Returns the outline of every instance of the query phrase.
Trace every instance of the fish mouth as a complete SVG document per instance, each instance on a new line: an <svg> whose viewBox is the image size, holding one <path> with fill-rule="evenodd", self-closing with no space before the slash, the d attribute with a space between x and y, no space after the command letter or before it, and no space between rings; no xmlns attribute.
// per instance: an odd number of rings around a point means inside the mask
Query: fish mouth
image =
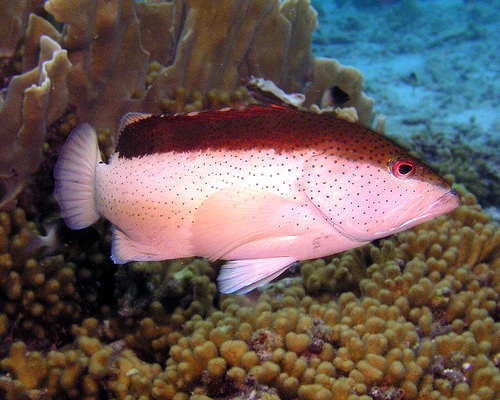
<svg viewBox="0 0 500 400"><path fill-rule="evenodd" d="M457 190L452 189L440 197L429 207L429 211L432 211L438 208L438 212L445 213L450 212L461 204L461 200Z"/></svg>
<svg viewBox="0 0 500 400"><path fill-rule="evenodd" d="M406 229L410 227L414 226L421 222L428 220L447 213L451 211L457 207L461 204L461 200L457 190L451 189L441 196L436 199L431 205L426 208L414 218L401 225L398 230Z"/></svg>

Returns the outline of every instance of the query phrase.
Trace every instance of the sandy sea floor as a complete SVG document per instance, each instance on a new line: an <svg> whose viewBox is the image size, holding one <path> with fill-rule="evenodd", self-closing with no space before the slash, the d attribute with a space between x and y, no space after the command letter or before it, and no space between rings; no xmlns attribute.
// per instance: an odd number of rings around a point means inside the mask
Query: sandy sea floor
<svg viewBox="0 0 500 400"><path fill-rule="evenodd" d="M439 131L449 134L460 133L473 143L482 143L488 135L500 142L500 40L498 34L500 30L500 1L425 0L415 1L400 1L362 9L347 5L339 7L335 1L326 0L322 2L312 2L319 10L319 28L315 34L313 48L315 55L336 58L343 64L358 68L365 76L365 92L376 100L376 111L387 116L386 132L390 135L405 136L424 131Z"/></svg>

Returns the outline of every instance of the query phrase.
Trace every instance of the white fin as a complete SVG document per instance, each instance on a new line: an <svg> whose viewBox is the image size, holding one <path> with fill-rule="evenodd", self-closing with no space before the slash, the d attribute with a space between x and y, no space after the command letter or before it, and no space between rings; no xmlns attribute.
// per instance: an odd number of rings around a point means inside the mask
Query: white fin
<svg viewBox="0 0 500 400"><path fill-rule="evenodd" d="M124 127L134 122L151 116L153 114L149 114L134 112L129 112L123 116L120 122L118 132L122 131Z"/></svg>
<svg viewBox="0 0 500 400"><path fill-rule="evenodd" d="M223 293L229 293L244 294L269 282L283 272L293 263L298 259L291 257L278 257L276 258L251 259L231 261L223 265L219 275L217 279L219 291Z"/></svg>
<svg viewBox="0 0 500 400"><path fill-rule="evenodd" d="M138 249L136 243L131 239L122 231L113 225L112 228L112 239L111 258L114 263L119 264L123 264L127 262L136 260L147 261L143 256L142 252Z"/></svg>
<svg viewBox="0 0 500 400"><path fill-rule="evenodd" d="M290 232L290 228L283 217L284 213L288 216L291 210L300 209L300 204L295 203L282 196L262 190L239 186L230 186L217 191L202 202L195 215L192 241L196 255L208 258L212 261L220 258L234 249L246 243L261 239L288 236ZM284 221L280 225L280 218Z"/></svg>
<svg viewBox="0 0 500 400"><path fill-rule="evenodd" d="M67 226L72 229L81 229L91 225L100 218L95 207L95 173L97 164L101 161L96 134L92 127L87 124L81 124L71 132L62 149L54 170L55 186L54 195L60 207L61 213Z"/></svg>

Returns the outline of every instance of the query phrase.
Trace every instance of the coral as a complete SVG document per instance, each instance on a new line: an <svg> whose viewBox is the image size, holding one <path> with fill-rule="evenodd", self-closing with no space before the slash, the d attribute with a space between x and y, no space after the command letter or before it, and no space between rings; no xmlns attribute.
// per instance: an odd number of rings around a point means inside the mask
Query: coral
<svg viewBox="0 0 500 400"><path fill-rule="evenodd" d="M500 227L481 211L473 195L462 193L463 205L451 213L391 237L327 259L303 262L300 269L304 280L286 278L287 284L275 284L247 296L222 295L218 301L209 288L199 299L210 304L192 306L196 295L188 284L206 272L204 287L213 286L216 274L204 261L178 260L168 264L132 264L131 281L143 274L149 279L159 278L144 294L140 290L127 295L140 300L133 311L121 316L118 308L106 308L99 317L76 320L63 347L58 346L43 357L41 352L20 341L12 345L0 365L5 375L0 380L0 392L10 399L32 398L43 393L46 399L72 398L157 399L263 398L276 399L418 399L422 398L493 399L500 397L500 326L498 308L500 297ZM19 307L15 300L25 289L10 285L11 307ZM12 315L4 312L1 320L4 334L9 331ZM192 300L181 305L175 300L174 292ZM337 268L348 281L346 285L334 274ZM171 280L175 282L174 288L160 289ZM326 280L312 284L314 274ZM21 283L28 280L26 273L19 274ZM14 217L24 226L23 217ZM160 293L170 293L162 301ZM34 367L37 373L27 373Z"/></svg>
<svg viewBox="0 0 500 400"><path fill-rule="evenodd" d="M0 3L0 36L2 39L0 46L0 59L10 59L14 57L17 51L21 41L27 28L29 16L31 12L34 12L41 7L43 2L39 1L25 1L7 0Z"/></svg>
<svg viewBox="0 0 500 400"><path fill-rule="evenodd" d="M235 107L255 103L252 93L247 90L247 88L242 86L237 88L233 91L223 91L216 89L210 89L207 93L195 92L190 94L182 87L176 87L171 98L165 98L160 101L159 105L161 112L167 114L171 113L199 111L199 110L221 108L231 106Z"/></svg>
<svg viewBox="0 0 500 400"><path fill-rule="evenodd" d="M117 292L120 298L120 311L122 315L135 315L135 309L139 310L156 302L161 303L169 311L173 311L178 307L182 307L187 316L197 314L204 316L213 310L217 290L214 282L216 275L216 271L207 260L197 259L181 259L159 262L137 262L126 264L118 273L118 281Z"/></svg>
<svg viewBox="0 0 500 400"><path fill-rule="evenodd" d="M373 109L374 101L363 93L363 77L356 68L343 66L337 61L333 59L319 57L314 60L312 72L312 81L305 91L306 99L304 106L309 106L313 104L324 106L322 103L324 93L331 88L338 88L347 94L349 100L341 105L344 108L353 107L357 110L357 115L361 124L370 127L374 121L375 113Z"/></svg>
<svg viewBox="0 0 500 400"><path fill-rule="evenodd" d="M277 1L267 2L263 1L241 2L232 0L224 2L220 7L214 8L203 2L191 2L183 12L186 14L182 30L178 34L177 53L173 62L160 76L153 88L155 94L161 97L169 97L175 88L180 85L191 91L206 92L214 87L223 90L235 90L239 80L245 80L252 75L270 79L287 92L296 92L302 90L307 82L313 58L310 48L311 34L316 25L316 14L307 1L288 1L281 5Z"/></svg>
<svg viewBox="0 0 500 400"><path fill-rule="evenodd" d="M4 2L2 18L8 17L1 29L4 34L0 72L1 86L8 86L7 95L0 105L0 120L3 124L0 152L0 209L14 206L17 197L40 165L46 128L59 119L71 103L77 121L92 123L108 156L113 150L122 116L128 112L165 113L247 104L253 101L251 95L240 87L254 76L270 80L287 93L304 92L309 85L307 107L316 104L321 107L322 94L337 85L350 100L346 104L350 118L370 127L373 121L373 101L362 93L362 73L352 68L346 68L331 59L314 59L310 46L317 15L308 0L267 1L263 0L240 1L226 0L217 7L202 1L168 2L121 0L90 2L51 0L44 3L45 11L41 9L41 2ZM61 34L49 21L61 29Z"/></svg>
<svg viewBox="0 0 500 400"><path fill-rule="evenodd" d="M261 328L254 332L249 341L250 347L254 351L256 356L262 361L266 361L271 359L274 351L282 346L282 336L278 334L272 330L265 328Z"/></svg>
<svg viewBox="0 0 500 400"><path fill-rule="evenodd" d="M217 7L202 1L174 1L168 2L121 0L91 2L50 0L42 6L42 2L3 2L1 15L2 47L0 51L0 85L8 88L6 97L0 103L0 119L2 126L0 152L0 210L14 206L16 199L40 165L47 127L63 116L70 103L77 121L92 123L108 156L113 150L122 116L128 112L165 113L247 104L252 101L251 94L240 88L254 76L270 80L287 93L306 92L307 107L314 104L321 106L322 94L336 86L350 99L346 104L350 118L368 126L374 121L373 102L362 91L363 77L355 68L347 68L330 59L315 59L310 48L312 33L317 25L317 14L308 0L254 0L248 1L226 0Z"/></svg>
<svg viewBox="0 0 500 400"><path fill-rule="evenodd" d="M68 76L71 103L76 105L78 116L81 121L92 122L96 128L102 129L115 130L120 119L127 110L122 108L125 100L144 95L146 87L145 82L148 54L141 46L139 23L135 12L133 0L102 2L74 2L51 0L44 5L46 9L58 22L66 24L67 30L62 42L75 66L71 70Z"/></svg>
<svg viewBox="0 0 500 400"><path fill-rule="evenodd" d="M34 173L23 191L17 198L17 206L23 208L28 216L36 215L39 221L54 213L54 209L58 207L53 194L54 188L53 169L62 147L69 133L79 124L73 106L69 106L64 114L57 120L47 128L45 139L42 147L43 153L43 158L38 170ZM58 224L49 219L47 222L47 230L51 230ZM56 227L56 230L61 230Z"/></svg>
<svg viewBox="0 0 500 400"><path fill-rule="evenodd" d="M9 83L6 94L0 104L0 122L2 126L0 152L0 209L11 207L15 204L16 197L24 187L32 173L36 171L42 160L42 149L47 126L56 120L64 111L68 104L68 93L66 83L66 76L71 65L67 57L67 53L55 42L47 36L41 36L40 41L40 54L37 67L23 74L12 77Z"/></svg>
<svg viewBox="0 0 500 400"><path fill-rule="evenodd" d="M9 371L16 376L22 381L25 388L29 390L39 386L47 371L47 365L44 363L40 353L36 352L32 352L27 356L25 355L26 351L26 345L22 342L17 342L12 345L9 356L1 361L1 366L4 370Z"/></svg>
<svg viewBox="0 0 500 400"><path fill-rule="evenodd" d="M311 81L315 81L317 90L327 90L331 82L337 82L340 73L343 86L352 99L350 106L359 107L360 121L369 126L373 120L373 102L362 94L362 77L359 71L349 68L347 75L339 65L333 78L319 73L313 74L314 58L310 48L312 32L316 27L316 13L307 0L268 1L254 0L247 2L227 0L215 8L208 3L199 1L137 2L130 0L106 2L80 2L75 6L72 1L50 0L45 5L46 10L67 27L62 42L75 66L69 73L70 101L76 105L79 119L92 124L97 130L114 136L122 115L129 111L153 113L180 111L189 102L188 110L226 105L233 92L253 76L269 79L287 93L303 92ZM222 101L211 102L209 92L222 93ZM315 99L308 103L319 102L322 94L314 93ZM355 83L349 84L348 79L353 79Z"/></svg>

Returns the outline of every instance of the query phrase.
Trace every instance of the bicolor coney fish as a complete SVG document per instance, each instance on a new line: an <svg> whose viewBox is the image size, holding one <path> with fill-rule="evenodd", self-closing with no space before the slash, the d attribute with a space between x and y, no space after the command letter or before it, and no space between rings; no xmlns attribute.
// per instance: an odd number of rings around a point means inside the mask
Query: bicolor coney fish
<svg viewBox="0 0 500 400"><path fill-rule="evenodd" d="M102 216L112 223L112 260L117 263L160 260L196 256L230 261L222 266L218 279L219 291L226 293L245 293L272 280L297 260L319 258L353 248L403 230L450 211L459 205L459 198L444 180L392 142L372 131L327 114L320 114L274 106L253 106L243 109L230 109L164 116L130 114L124 118L116 149L107 164L101 160L95 132L88 124L79 125L70 135L62 150L55 168L55 195L66 223L73 230L89 226Z"/></svg>

